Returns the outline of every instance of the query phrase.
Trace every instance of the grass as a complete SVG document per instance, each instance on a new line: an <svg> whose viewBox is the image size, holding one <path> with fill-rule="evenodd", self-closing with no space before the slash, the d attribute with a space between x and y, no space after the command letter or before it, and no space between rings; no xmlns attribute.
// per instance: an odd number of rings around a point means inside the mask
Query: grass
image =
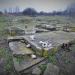
<svg viewBox="0 0 75 75"><path fill-rule="evenodd" d="M18 55L20 56L16 56L17 61L19 64L26 58L24 56Z"/></svg>
<svg viewBox="0 0 75 75"><path fill-rule="evenodd" d="M70 17L58 16L40 16L34 17L22 16L18 16L15 18L13 19L17 21L14 21L14 26L18 26L22 28L26 28L25 27L26 24L30 29L34 28L32 27L35 26L39 24L45 23L46 24L51 24L49 25L54 24L55 24L59 25L57 24L66 25L68 22L70 25L74 25L74 22L71 22L73 21L68 18Z"/></svg>
<svg viewBox="0 0 75 75"><path fill-rule="evenodd" d="M6 73L10 73L13 72L13 65L12 56L9 50L6 45L6 42L1 45L0 43L0 59L3 59L5 61L2 63L4 67L5 68L3 68ZM3 41L2 40L6 39L7 34L6 36L5 31L4 29L8 26L7 21L8 23L8 20L6 16L0 16L0 39L2 43ZM5 64L3 64L3 63L4 63Z"/></svg>
<svg viewBox="0 0 75 75"><path fill-rule="evenodd" d="M57 61L55 55L49 55L48 60L48 62L55 64L56 64Z"/></svg>
<svg viewBox="0 0 75 75"><path fill-rule="evenodd" d="M7 50L4 48L0 48L0 58L3 58L5 64L4 65L4 70L7 72L11 72L12 70L13 65L12 67L13 64L12 61L13 63L12 58L12 57L8 51L9 50Z"/></svg>
<svg viewBox="0 0 75 75"><path fill-rule="evenodd" d="M39 66L39 67L41 71L41 75L43 75L43 74L47 67L47 64L43 64Z"/></svg>
<svg viewBox="0 0 75 75"><path fill-rule="evenodd" d="M5 16L0 16L0 37L6 35L4 34L4 30L8 25L7 24L7 20Z"/></svg>

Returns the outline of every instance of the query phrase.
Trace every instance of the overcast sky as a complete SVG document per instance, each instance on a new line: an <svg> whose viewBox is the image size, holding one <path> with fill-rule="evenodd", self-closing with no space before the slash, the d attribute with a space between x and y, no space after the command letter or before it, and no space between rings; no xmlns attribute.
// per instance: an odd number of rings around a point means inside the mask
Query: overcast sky
<svg viewBox="0 0 75 75"><path fill-rule="evenodd" d="M15 8L16 6L20 7L21 10L25 8L31 7L36 9L38 11L43 11L50 12L54 10L63 10L69 5L73 3L75 3L75 0L0 0L0 10L10 8Z"/></svg>

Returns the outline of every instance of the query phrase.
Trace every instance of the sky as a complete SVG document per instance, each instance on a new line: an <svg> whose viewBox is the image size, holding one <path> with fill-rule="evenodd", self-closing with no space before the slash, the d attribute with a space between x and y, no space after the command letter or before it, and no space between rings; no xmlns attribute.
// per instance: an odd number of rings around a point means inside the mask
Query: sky
<svg viewBox="0 0 75 75"><path fill-rule="evenodd" d="M26 8L30 8L29 7L33 8L39 12L41 11L50 12L55 11L53 10L57 11L61 11L65 9L66 9L66 7L73 3L75 3L75 0L0 0L0 10L8 9L11 8L15 8L16 6L19 7L21 11Z"/></svg>

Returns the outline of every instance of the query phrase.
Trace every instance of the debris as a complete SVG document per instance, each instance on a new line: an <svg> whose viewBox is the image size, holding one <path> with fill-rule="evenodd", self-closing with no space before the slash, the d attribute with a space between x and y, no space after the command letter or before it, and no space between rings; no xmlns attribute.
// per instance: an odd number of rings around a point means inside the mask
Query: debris
<svg viewBox="0 0 75 75"><path fill-rule="evenodd" d="M32 45L28 44L26 46L27 48L31 48L29 47Z"/></svg>
<svg viewBox="0 0 75 75"><path fill-rule="evenodd" d="M34 60L36 57L36 55L32 54L31 56Z"/></svg>
<svg viewBox="0 0 75 75"><path fill-rule="evenodd" d="M32 35L30 37L31 40L34 40L34 37L36 36Z"/></svg>

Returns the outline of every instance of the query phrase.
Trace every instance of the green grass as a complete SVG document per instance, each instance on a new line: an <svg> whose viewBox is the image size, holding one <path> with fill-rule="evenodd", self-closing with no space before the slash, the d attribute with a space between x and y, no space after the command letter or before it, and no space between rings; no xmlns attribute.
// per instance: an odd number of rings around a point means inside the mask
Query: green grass
<svg viewBox="0 0 75 75"><path fill-rule="evenodd" d="M53 64L56 64L57 61L55 55L51 55L53 56L49 55L48 59L48 63L49 62Z"/></svg>
<svg viewBox="0 0 75 75"><path fill-rule="evenodd" d="M0 48L0 58L2 58L6 61L3 62L5 63L4 66L4 70L7 72L11 72L12 70L13 65L12 67L13 64L12 57L8 51L9 50L7 50L4 48Z"/></svg>
<svg viewBox="0 0 75 75"><path fill-rule="evenodd" d="M0 48L0 59L3 59L4 60L3 64L4 62L4 72L5 70L8 74L9 73L13 71L13 64L12 57L11 53L10 53L8 48L5 48L7 47L0 44L1 45ZM6 39L7 34L6 36L5 32L5 28L9 25L7 24L8 22L8 18L5 16L0 16L0 40L3 39L1 40ZM5 43L4 45L6 45Z"/></svg>
<svg viewBox="0 0 75 75"><path fill-rule="evenodd" d="M41 71L41 75L43 75L43 74L47 67L47 64L43 64L39 66L39 67Z"/></svg>
<svg viewBox="0 0 75 75"><path fill-rule="evenodd" d="M17 61L19 64L26 58L24 56L18 55L20 56L16 56Z"/></svg>
<svg viewBox="0 0 75 75"><path fill-rule="evenodd" d="M0 37L5 35L4 32L4 30L7 26L7 20L5 16L0 16Z"/></svg>

